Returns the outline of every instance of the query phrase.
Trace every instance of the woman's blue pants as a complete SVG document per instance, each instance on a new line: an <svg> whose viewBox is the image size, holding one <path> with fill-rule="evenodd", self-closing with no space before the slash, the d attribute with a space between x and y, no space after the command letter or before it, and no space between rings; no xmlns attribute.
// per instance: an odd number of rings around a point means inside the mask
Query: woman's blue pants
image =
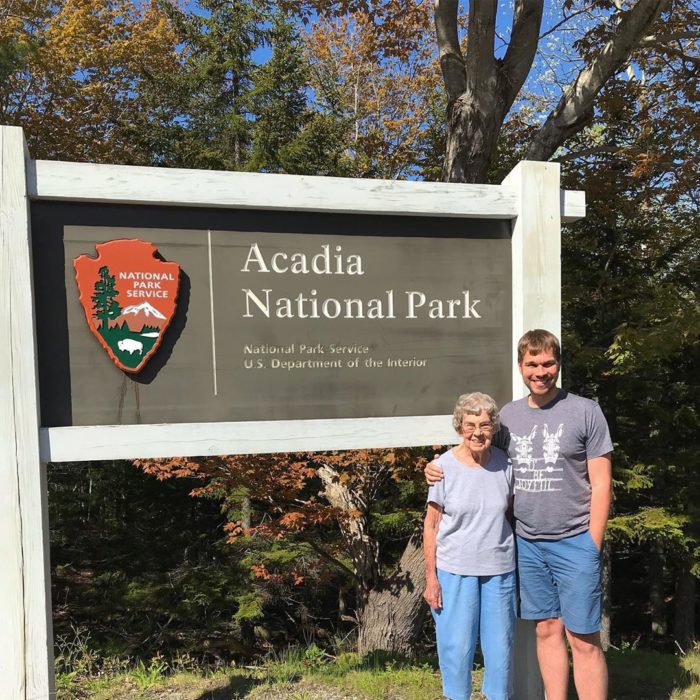
<svg viewBox="0 0 700 700"><path fill-rule="evenodd" d="M432 611L436 626L437 645L444 695L452 700L468 700L471 695L471 675L476 644L479 638L484 661L485 670L482 692L489 700L510 700L513 690L513 649L515 618L515 572L490 576L464 576L450 573L437 569L437 575L442 591L442 609Z"/></svg>

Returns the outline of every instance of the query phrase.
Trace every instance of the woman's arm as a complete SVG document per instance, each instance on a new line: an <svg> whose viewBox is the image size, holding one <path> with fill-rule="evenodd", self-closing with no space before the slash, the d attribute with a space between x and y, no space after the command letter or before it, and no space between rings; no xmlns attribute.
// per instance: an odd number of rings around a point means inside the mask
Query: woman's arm
<svg viewBox="0 0 700 700"><path fill-rule="evenodd" d="M425 563L426 585L424 597L432 609L440 609L442 606L441 589L437 578L436 559L436 542L439 525L443 511L442 507L433 502L429 502L424 522L423 542Z"/></svg>

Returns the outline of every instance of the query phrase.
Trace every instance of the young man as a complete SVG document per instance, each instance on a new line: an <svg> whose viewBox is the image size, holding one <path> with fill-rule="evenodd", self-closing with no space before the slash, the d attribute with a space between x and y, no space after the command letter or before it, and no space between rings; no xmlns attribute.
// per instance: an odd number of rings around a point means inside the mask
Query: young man
<svg viewBox="0 0 700 700"><path fill-rule="evenodd" d="M607 695L607 667L600 643L602 546L611 499L611 441L606 421L597 403L556 387L561 363L560 345L555 336L548 331L537 329L526 333L518 342L518 366L529 393L528 397L509 403L501 411L501 431L493 443L507 450L513 463L515 479L515 499L514 506L522 619L535 620L538 658L547 700L567 700L569 662L566 639L572 649L575 685L580 700L604 700ZM432 462L426 469L426 478L431 484L443 477L441 470Z"/></svg>

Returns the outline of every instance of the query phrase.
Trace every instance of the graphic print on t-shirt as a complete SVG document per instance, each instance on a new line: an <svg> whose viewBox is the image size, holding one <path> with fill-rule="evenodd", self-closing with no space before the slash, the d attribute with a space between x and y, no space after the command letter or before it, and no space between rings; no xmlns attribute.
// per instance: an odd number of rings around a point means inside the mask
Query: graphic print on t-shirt
<svg viewBox="0 0 700 700"><path fill-rule="evenodd" d="M558 465L560 454L560 441L564 427L561 423L555 431L550 431L549 426L545 423L542 430L541 452L539 456L535 456L535 450L533 442L537 434L539 425L534 425L529 435L521 436L511 433L510 437L513 443L515 454L513 458L515 475L515 490L532 492L561 491L562 476L557 476L563 472L563 467Z"/></svg>

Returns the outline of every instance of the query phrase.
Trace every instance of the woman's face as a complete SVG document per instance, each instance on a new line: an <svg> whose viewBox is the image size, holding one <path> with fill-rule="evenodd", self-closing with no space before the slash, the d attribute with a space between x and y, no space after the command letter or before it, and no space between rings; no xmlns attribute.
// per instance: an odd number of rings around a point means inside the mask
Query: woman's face
<svg viewBox="0 0 700 700"><path fill-rule="evenodd" d="M462 420L461 429L464 445L473 453L479 453L488 449L491 444L493 431L493 427L488 413L484 410L479 415L465 414Z"/></svg>

